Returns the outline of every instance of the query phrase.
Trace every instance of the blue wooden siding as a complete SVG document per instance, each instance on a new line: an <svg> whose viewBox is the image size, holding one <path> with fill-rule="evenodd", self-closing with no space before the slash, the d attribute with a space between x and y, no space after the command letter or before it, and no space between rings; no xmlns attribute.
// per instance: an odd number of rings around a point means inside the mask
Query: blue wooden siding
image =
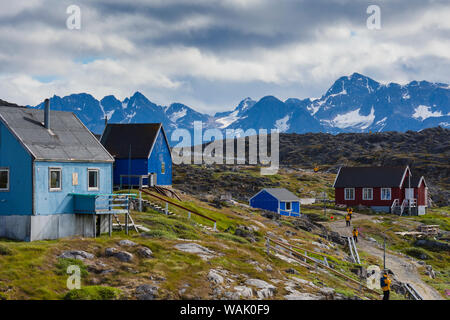
<svg viewBox="0 0 450 320"><path fill-rule="evenodd" d="M278 212L278 200L266 191L264 190L252 198L250 200L250 206L254 208L257 208L267 210L274 212Z"/></svg>
<svg viewBox="0 0 450 320"><path fill-rule="evenodd" d="M263 190L252 198L250 200L250 206L254 208L258 208L278 213L282 215L293 216L300 216L300 205L299 201L291 201L291 210L289 211L286 210L286 202L280 201L269 193L267 191Z"/></svg>
<svg viewBox="0 0 450 320"><path fill-rule="evenodd" d="M148 173L157 173L157 185L172 185L172 161L169 147L166 142L162 130L160 130L154 144L153 149L149 158L148 165ZM165 174L162 173L162 165L163 161L165 165Z"/></svg>
<svg viewBox="0 0 450 320"><path fill-rule="evenodd" d="M1 121L0 123L0 167L5 167L9 168L9 191L0 191L0 215L32 215L32 157L20 143L11 133Z"/></svg>
<svg viewBox="0 0 450 320"><path fill-rule="evenodd" d="M128 175L130 171L130 175L147 175L151 173L157 173L157 185L172 185L172 161L169 146L168 146L161 130L158 135L155 141L152 151L148 159L131 159L131 170L129 170L129 159L116 159L114 166L114 185L120 185L120 175ZM131 178L130 180L133 185L139 185L139 178ZM125 186L129 184L127 177L123 177L122 182ZM162 162L165 166L165 174L162 173ZM144 184L148 183L148 179L144 179Z"/></svg>
<svg viewBox="0 0 450 320"><path fill-rule="evenodd" d="M129 167L130 169L130 175L148 175L148 159L131 159L131 168L129 159L116 159L114 165L114 185L120 185L120 175L129 175ZM139 185L139 178L130 178L132 185ZM123 176L122 182L125 186L129 184L128 178Z"/></svg>
<svg viewBox="0 0 450 320"><path fill-rule="evenodd" d="M35 215L44 215L70 213L74 213L74 201L71 193L83 193L87 194L104 193L112 193L112 163L79 163L35 162L35 191L34 196L35 208ZM62 168L62 191L49 191L49 168ZM99 191L88 191L88 168L99 169ZM73 186L72 179L72 173L78 173L78 185Z"/></svg>
<svg viewBox="0 0 450 320"><path fill-rule="evenodd" d="M300 205L298 201L291 201L291 210L286 210L286 202L281 201L280 204L280 209L279 213L282 215L293 216L299 216L300 210Z"/></svg>

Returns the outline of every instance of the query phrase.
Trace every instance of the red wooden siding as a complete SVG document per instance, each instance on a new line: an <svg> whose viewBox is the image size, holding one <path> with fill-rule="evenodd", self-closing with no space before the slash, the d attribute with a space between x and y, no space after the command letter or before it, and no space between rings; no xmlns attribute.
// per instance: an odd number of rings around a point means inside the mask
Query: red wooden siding
<svg viewBox="0 0 450 320"><path fill-rule="evenodd" d="M391 200L381 200L381 188L373 188L373 200L363 200L363 188L361 187L359 188L355 188L355 200L345 200L345 193L344 188L335 188L335 194L336 204L342 204L350 206L364 205L367 206L391 206L394 199L400 199L402 202L404 198L404 190L398 188L391 188Z"/></svg>

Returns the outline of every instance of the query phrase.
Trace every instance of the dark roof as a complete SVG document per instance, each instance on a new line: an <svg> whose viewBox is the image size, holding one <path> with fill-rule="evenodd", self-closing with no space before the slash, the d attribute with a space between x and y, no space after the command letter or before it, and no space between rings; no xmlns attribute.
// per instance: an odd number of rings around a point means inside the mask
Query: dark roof
<svg viewBox="0 0 450 320"><path fill-rule="evenodd" d="M93 135L73 113L60 111L51 111L50 116L50 130L46 129L43 124L44 118L44 111L35 109L4 106L0 106L0 121L4 122L9 129L36 160L60 161L107 162L113 162L114 160L111 156Z"/></svg>
<svg viewBox="0 0 450 320"><path fill-rule="evenodd" d="M131 158L143 159L148 158L160 128L162 128L162 123L144 123L142 124L108 124L105 129L100 141L111 154L117 159L128 159L130 155L130 144L131 146Z"/></svg>
<svg viewBox="0 0 450 320"><path fill-rule="evenodd" d="M419 183L422 178L423 178L425 177L418 175L416 175L412 174L411 177L411 182L410 180L411 186L412 187L419 187ZM426 182L424 178L424 181L426 187Z"/></svg>
<svg viewBox="0 0 450 320"><path fill-rule="evenodd" d="M276 198L281 201L299 201L300 199L291 192L288 190L284 188L266 188L264 189L263 189Z"/></svg>
<svg viewBox="0 0 450 320"><path fill-rule="evenodd" d="M356 187L399 187L407 167L342 167L339 171L334 186L335 188Z"/></svg>

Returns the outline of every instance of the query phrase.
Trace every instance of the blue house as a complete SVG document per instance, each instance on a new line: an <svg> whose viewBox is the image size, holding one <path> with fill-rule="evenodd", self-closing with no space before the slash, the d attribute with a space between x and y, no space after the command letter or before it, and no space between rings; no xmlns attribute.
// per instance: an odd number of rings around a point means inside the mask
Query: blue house
<svg viewBox="0 0 450 320"><path fill-rule="evenodd" d="M113 179L114 185L128 185L139 186L140 184L147 185L153 185L168 186L172 185L172 156L168 141L165 132L161 123L143 123L139 124L107 124L100 140L103 145L115 159Z"/></svg>
<svg viewBox="0 0 450 320"><path fill-rule="evenodd" d="M253 196L249 201L250 207L262 209L278 213L281 215L298 217L300 214L300 199L292 193L286 189L282 188L265 188Z"/></svg>
<svg viewBox="0 0 450 320"><path fill-rule="evenodd" d="M86 236L95 236L97 227L104 231L104 218L93 215L77 214L77 195L91 196L94 202L98 194L112 194L112 172L114 159L93 135L73 113L51 110L47 99L45 110L38 110L29 108L0 106L0 237L29 241L64 237L77 235Z"/></svg>

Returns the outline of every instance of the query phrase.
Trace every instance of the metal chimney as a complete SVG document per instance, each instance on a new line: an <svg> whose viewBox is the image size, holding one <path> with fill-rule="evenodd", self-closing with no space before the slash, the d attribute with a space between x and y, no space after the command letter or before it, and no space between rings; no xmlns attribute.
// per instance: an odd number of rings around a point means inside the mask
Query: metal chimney
<svg viewBox="0 0 450 320"><path fill-rule="evenodd" d="M50 101L49 99L45 99L44 117L44 126L46 129L50 129Z"/></svg>

